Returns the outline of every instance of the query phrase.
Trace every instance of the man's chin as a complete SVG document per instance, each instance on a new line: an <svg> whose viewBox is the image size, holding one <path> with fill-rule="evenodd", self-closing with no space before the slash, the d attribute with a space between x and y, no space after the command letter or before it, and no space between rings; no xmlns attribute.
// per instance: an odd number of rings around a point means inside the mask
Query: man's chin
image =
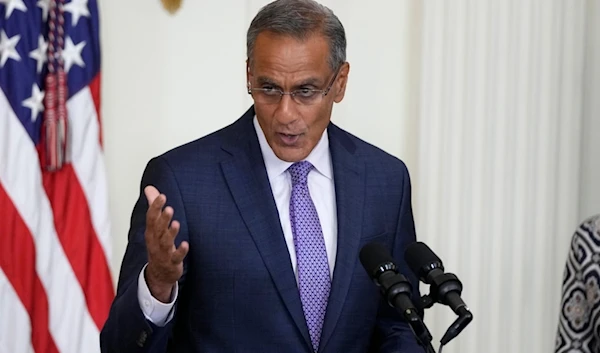
<svg viewBox="0 0 600 353"><path fill-rule="evenodd" d="M278 146L276 150L274 151L277 157L282 160L288 162L292 163L304 160L308 156L309 152L305 148L299 147L282 146Z"/></svg>

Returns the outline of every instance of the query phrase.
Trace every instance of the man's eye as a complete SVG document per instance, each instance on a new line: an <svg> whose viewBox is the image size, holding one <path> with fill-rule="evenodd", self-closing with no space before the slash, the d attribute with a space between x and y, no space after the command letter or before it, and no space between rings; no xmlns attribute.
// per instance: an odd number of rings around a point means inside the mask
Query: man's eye
<svg viewBox="0 0 600 353"><path fill-rule="evenodd" d="M263 86L262 89L264 94L269 95L274 95L279 94L279 91L272 86Z"/></svg>
<svg viewBox="0 0 600 353"><path fill-rule="evenodd" d="M299 96L306 97L310 97L316 93L311 89L305 88L298 90L297 93Z"/></svg>

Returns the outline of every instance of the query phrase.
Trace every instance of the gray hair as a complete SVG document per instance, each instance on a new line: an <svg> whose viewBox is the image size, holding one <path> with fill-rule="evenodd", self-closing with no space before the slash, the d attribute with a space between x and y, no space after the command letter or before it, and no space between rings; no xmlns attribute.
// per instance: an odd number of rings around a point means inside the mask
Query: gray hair
<svg viewBox="0 0 600 353"><path fill-rule="evenodd" d="M346 61L346 37L344 27L332 10L312 0L277 0L265 6L261 9L252 21L247 33L247 58L252 61L254 46L259 33L266 31L284 35L288 35L299 40L303 40L314 34L323 35L328 42L330 50L329 65L334 72Z"/></svg>

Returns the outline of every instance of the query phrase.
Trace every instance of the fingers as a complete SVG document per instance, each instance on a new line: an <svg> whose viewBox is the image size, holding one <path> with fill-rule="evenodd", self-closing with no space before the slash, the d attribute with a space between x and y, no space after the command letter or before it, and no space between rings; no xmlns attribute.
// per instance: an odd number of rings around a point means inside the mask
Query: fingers
<svg viewBox="0 0 600 353"><path fill-rule="evenodd" d="M179 231L180 225L179 221L172 221L174 215L174 211L172 207L168 206L165 207L166 201L166 196L162 194L154 195L159 190L149 185L145 190L146 195L149 201L153 200L147 212L147 228L150 228L152 237L157 241L160 246L164 248L170 248L174 245L174 240Z"/></svg>
<svg viewBox="0 0 600 353"><path fill-rule="evenodd" d="M180 224L178 221L174 220L171 224L171 226L168 230L164 237L165 238L166 238L169 244L173 244L176 237L178 233L180 228Z"/></svg>
<svg viewBox="0 0 600 353"><path fill-rule="evenodd" d="M171 260L174 264L178 264L182 262L187 254L189 250L189 243L185 241L182 241L179 247L174 251L172 255Z"/></svg>
<svg viewBox="0 0 600 353"><path fill-rule="evenodd" d="M156 234L161 241L162 244L164 240L166 240L162 238L169 238L165 235L168 231L170 221L171 222L174 212L172 207L167 206L159 215L154 225Z"/></svg>
<svg viewBox="0 0 600 353"><path fill-rule="evenodd" d="M166 196L161 194L160 194L154 198L152 203L150 204L149 205L146 215L146 223L148 224L152 224L161 216L162 210L166 202Z"/></svg>
<svg viewBox="0 0 600 353"><path fill-rule="evenodd" d="M144 193L147 199L149 205L146 215L146 241L149 248L155 249L155 254L164 253L157 258L163 257L163 261L169 261L169 257L173 264L178 265L182 262L189 250L189 243L185 241L176 249L174 245L175 239L180 229L180 222L173 220L174 212L172 207L166 206L166 196L160 193L156 187L150 185L144 188Z"/></svg>

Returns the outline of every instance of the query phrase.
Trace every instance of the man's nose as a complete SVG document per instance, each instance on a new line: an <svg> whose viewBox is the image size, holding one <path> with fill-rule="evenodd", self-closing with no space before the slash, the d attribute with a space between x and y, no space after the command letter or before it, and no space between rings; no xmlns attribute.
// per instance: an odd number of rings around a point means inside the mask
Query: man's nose
<svg viewBox="0 0 600 353"><path fill-rule="evenodd" d="M283 94L278 104L277 108L275 112L275 116L278 122L284 125L292 124L297 118L297 104L294 100L290 94Z"/></svg>

